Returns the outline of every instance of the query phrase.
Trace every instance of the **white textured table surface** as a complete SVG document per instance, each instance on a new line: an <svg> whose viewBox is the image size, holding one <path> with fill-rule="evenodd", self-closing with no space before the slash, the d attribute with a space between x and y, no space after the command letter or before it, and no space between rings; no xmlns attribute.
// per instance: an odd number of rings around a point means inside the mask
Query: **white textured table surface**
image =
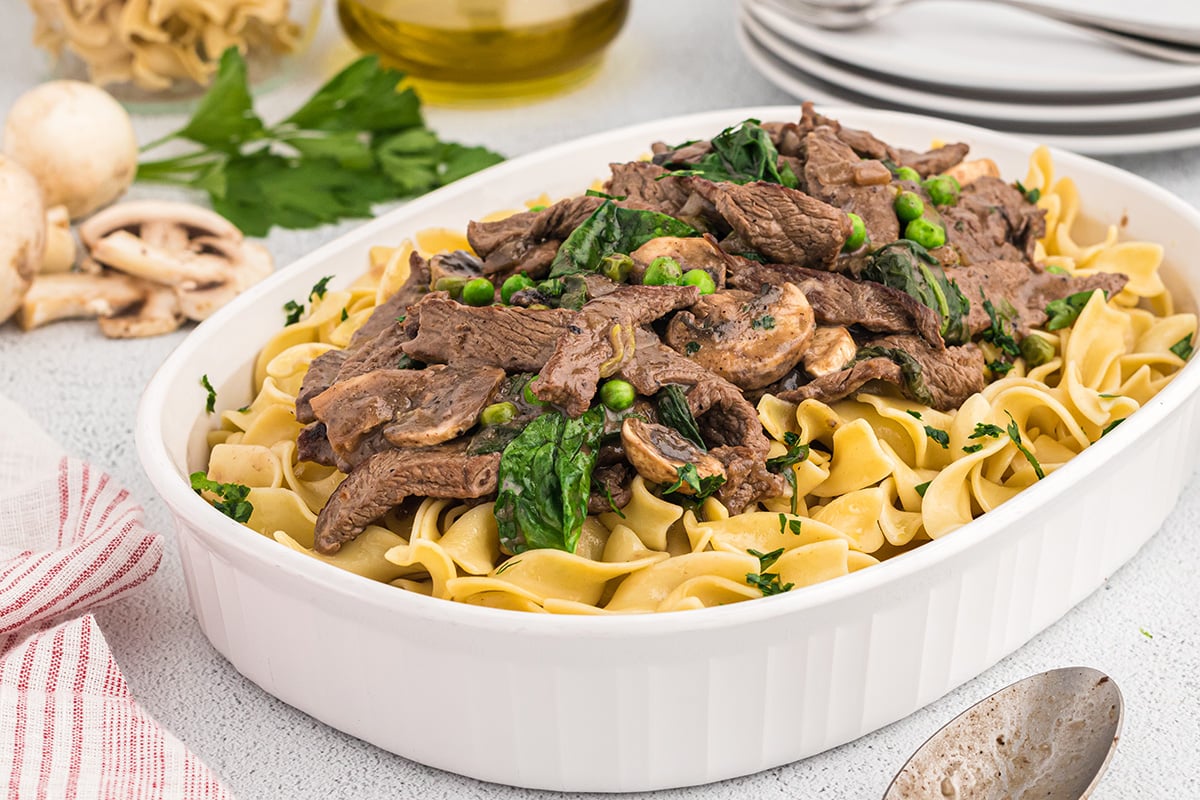
<svg viewBox="0 0 1200 800"><path fill-rule="evenodd" d="M70 450L108 468L144 502L149 526L166 534L168 552L159 573L133 596L101 611L98 617L135 694L147 710L205 759L240 798L525 798L544 794L476 782L415 764L328 728L267 695L238 674L207 644L189 610L170 519L137 462L133 438L136 404L147 378L187 332L142 341L107 341L90 322L60 324L24 335L11 325L0 329L0 392L20 403ZM1200 798L1200 629L1195 618L1200 604L1200 481L1193 479L1181 502L1153 540L1103 587L1056 624L986 673L912 716L858 741L802 762L730 782L656 794L662 798L868 798L881 796L894 772L924 739L966 706L1022 676L1062 665L1092 665L1114 676L1127 700L1124 736L1098 798ZM446 138L482 143L513 156L592 132L668 115L733 106L791 102L756 74L735 47L733 4L725 0L636 0L631 19L597 79L572 94L506 111L427 110L430 124ZM33 23L20 0L4 0L0 38L0 111L45 75L42 62L28 42ZM1200 205L1200 148L1110 160ZM352 222L308 232L276 232L266 241L281 266L358 224ZM316 77L263 97L260 103L269 119L289 109L315 85ZM178 126L179 117L138 118L136 127L143 141ZM309 73L346 54L331 42L310 54ZM323 21L327 31L336 27L332 12Z"/></svg>

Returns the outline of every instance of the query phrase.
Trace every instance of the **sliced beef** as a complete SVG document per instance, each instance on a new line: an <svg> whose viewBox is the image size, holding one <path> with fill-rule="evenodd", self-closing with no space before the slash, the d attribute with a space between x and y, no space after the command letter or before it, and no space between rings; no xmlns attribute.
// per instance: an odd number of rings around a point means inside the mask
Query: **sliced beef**
<svg viewBox="0 0 1200 800"><path fill-rule="evenodd" d="M940 209L946 233L947 244L955 250L960 264L968 265L998 260L1032 262L1036 240L1045 233L1044 212L1028 201L1016 188L1000 179L984 175L963 188L957 204Z"/></svg>
<svg viewBox="0 0 1200 800"><path fill-rule="evenodd" d="M483 273L498 282L517 272L524 272L534 278L544 277L560 243L605 201L600 197L583 196L560 201L541 211L521 212L500 220L485 222L472 221L468 225L467 236L472 248L483 260Z"/></svg>
<svg viewBox="0 0 1200 800"><path fill-rule="evenodd" d="M855 392L871 380L880 380L897 385L909 398L944 411L958 408L969 396L982 390L984 386L984 358L981 350L973 344L936 349L915 335L900 334L871 339L859 353L879 354L845 369L822 377L791 391L781 392L778 396L793 403L812 397L826 403L839 400Z"/></svg>
<svg viewBox="0 0 1200 800"><path fill-rule="evenodd" d="M833 267L845 241L851 232L851 224L845 213L800 191L772 183L758 182L741 185L730 183L718 183L692 178L692 185L698 193L711 202L741 240L770 260L825 269Z"/></svg>
<svg viewBox="0 0 1200 800"><path fill-rule="evenodd" d="M537 372L555 350L556 342L577 312L559 309L531 310L500 306L472 307L454 301L445 293L435 291L409 310L409 323L416 331L415 336L403 346L404 352L414 359L428 363L476 364L496 366L508 371Z"/></svg>
<svg viewBox="0 0 1200 800"><path fill-rule="evenodd" d="M805 159L802 174L806 191L814 197L846 212L853 212L862 218L872 246L879 246L894 241L900 237L900 225L893 206L895 194L891 182L891 173L880 161L871 159L864 160L847 145L838 139L831 128L821 126L804 136Z"/></svg>
<svg viewBox="0 0 1200 800"><path fill-rule="evenodd" d="M373 455L355 468L333 493L317 518L314 546L319 553L330 554L337 552L344 543L353 539L369 524L411 496L468 499L484 497L496 491L500 454L468 455L462 442L431 447L391 449Z"/></svg>
<svg viewBox="0 0 1200 800"><path fill-rule="evenodd" d="M899 166L910 166L923 176L939 174L961 162L969 152L969 147L963 143L948 144L926 152L919 152L891 146L867 131L843 127L839 121L816 113L811 102L805 102L803 106L799 128L806 133L818 127L827 126L833 130L838 139L850 147L863 158L878 159L888 159Z"/></svg>
<svg viewBox="0 0 1200 800"><path fill-rule="evenodd" d="M629 485L632 477L632 471L627 463L623 461L595 467L592 476L592 488L588 501L588 514L600 514L624 507L632 499L632 492Z"/></svg>
<svg viewBox="0 0 1200 800"><path fill-rule="evenodd" d="M687 182L677 177L668 177L666 168L650 162L635 161L631 162L610 164L611 176L605 187L606 193L623 199L620 204L632 207L645 208L674 216L686 205L693 193Z"/></svg>
<svg viewBox="0 0 1200 800"><path fill-rule="evenodd" d="M656 142L651 145L653 163L657 165L668 164L693 164L699 161L712 152L711 140L700 140L673 147L662 142Z"/></svg>
<svg viewBox="0 0 1200 800"><path fill-rule="evenodd" d="M398 318L406 315L408 307L418 302L430 289L430 265L420 254L413 252L410 257L410 273L404 284L383 303L377 306L368 319L352 336L349 347L352 348L356 345L374 338L382 331L395 325Z"/></svg>
<svg viewBox="0 0 1200 800"><path fill-rule="evenodd" d="M329 466L336 466L336 457L326 435L326 425L321 422L312 422L304 427L297 436L297 458L301 461L307 461Z"/></svg>
<svg viewBox="0 0 1200 800"><path fill-rule="evenodd" d="M938 314L906 293L872 281L857 281L843 275L790 265L762 264L741 260L737 269L729 274L730 285L748 289L789 282L799 287L811 304L817 322L823 325L859 326L871 331L887 333L915 331L934 347L944 346L940 332L941 321Z"/></svg>
<svg viewBox="0 0 1200 800"><path fill-rule="evenodd" d="M1005 311L1010 307L1017 312L1017 319L1011 321L1022 335L1047 321L1046 304L1079 292L1100 289L1108 291L1110 297L1120 291L1128 280L1123 274L1108 273L1079 277L1047 273L1019 261L991 261L970 266L946 269L947 277L955 281L972 305L967 320L971 334L979 334L991 325L990 318L983 306L983 299L989 300L998 311Z"/></svg>
<svg viewBox="0 0 1200 800"><path fill-rule="evenodd" d="M699 298L699 290L693 286L655 286L634 285L620 287L585 304L580 312L564 327L552 353L541 368L533 392L540 399L561 407L569 416L578 417L590 408L600 378L613 374L632 353L633 348L625 347L621 342L632 342L637 329L677 309L693 305Z"/></svg>
<svg viewBox="0 0 1200 800"><path fill-rule="evenodd" d="M326 433L339 468L348 471L376 452L389 447L411 447L435 445L456 438L478 422L479 416L504 377L503 369L484 366L434 366L419 370L380 369L336 383L312 401L314 413L326 427Z"/></svg>
<svg viewBox="0 0 1200 800"><path fill-rule="evenodd" d="M312 411L311 400L331 386L335 381L347 355L345 350L329 350L311 361L296 398L296 417L298 422L305 424L314 422L316 418Z"/></svg>

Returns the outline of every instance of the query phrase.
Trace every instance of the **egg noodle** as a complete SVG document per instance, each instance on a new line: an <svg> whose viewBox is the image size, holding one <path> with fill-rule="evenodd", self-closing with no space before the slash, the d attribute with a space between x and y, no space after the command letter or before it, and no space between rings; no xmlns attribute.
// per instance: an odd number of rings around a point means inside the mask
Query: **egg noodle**
<svg viewBox="0 0 1200 800"><path fill-rule="evenodd" d="M1130 277L1125 289L1108 301L1096 291L1070 328L1036 333L1055 346L1051 360L1031 369L1019 358L1013 370L947 414L901 398L864 393L829 405L808 399L797 406L766 395L757 409L772 442L771 458L786 453L785 433L816 445L794 468L796 498L778 497L735 516L711 496L690 511L656 496L640 477L633 480L631 501L619 511L587 517L575 553L539 548L511 556L502 553L492 506L430 497L395 508L332 556L312 550L316 515L345 476L333 468L297 460L295 400L308 366L320 353L345 346L374 309L404 282L413 248L423 255L469 247L463 236L445 231L423 231L413 243L373 251L373 269L349 289L314 298L309 316L277 333L260 353L255 367L255 400L244 410L222 412L220 429L210 432L208 475L214 481L247 485L253 510L246 527L314 558L379 582L444 599L521 611L594 614L687 610L761 597L763 592L808 586L865 568L955 530L1063 465L1152 398L1185 363L1171 348L1197 331L1196 315L1176 312L1158 273L1164 250L1157 243L1119 242L1114 225L1103 241L1084 245L1072 238L1081 200L1071 178L1055 179L1049 151L1041 147L1032 156L1025 188L1039 190L1047 226L1036 260L1074 275L1116 271Z"/></svg>

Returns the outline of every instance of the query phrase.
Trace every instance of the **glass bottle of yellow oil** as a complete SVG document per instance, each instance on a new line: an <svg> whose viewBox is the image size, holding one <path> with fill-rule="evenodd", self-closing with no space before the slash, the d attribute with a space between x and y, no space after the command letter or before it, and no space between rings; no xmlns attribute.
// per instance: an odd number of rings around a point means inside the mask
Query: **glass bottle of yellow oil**
<svg viewBox="0 0 1200 800"><path fill-rule="evenodd" d="M338 0L339 17L346 34L362 50L378 53L385 62L408 73L427 102L454 104L504 101L551 93L574 86L592 74L600 64L604 50L619 31L627 15L629 0Z"/></svg>

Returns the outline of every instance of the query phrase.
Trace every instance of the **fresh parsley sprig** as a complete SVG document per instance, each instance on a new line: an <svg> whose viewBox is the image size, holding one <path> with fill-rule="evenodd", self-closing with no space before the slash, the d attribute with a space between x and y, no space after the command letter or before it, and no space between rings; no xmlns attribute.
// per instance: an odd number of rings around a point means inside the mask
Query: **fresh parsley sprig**
<svg viewBox="0 0 1200 800"><path fill-rule="evenodd" d="M215 412L216 392L209 379L207 374L203 374L200 380L200 384L206 391L206 402L205 407L207 415Z"/></svg>
<svg viewBox="0 0 1200 800"><path fill-rule="evenodd" d="M725 477L719 474L701 478L695 465L691 463L686 463L677 468L676 481L662 491L665 495L676 492L686 485L696 500L704 500L710 496L725 483Z"/></svg>
<svg viewBox="0 0 1200 800"><path fill-rule="evenodd" d="M396 91L405 74L380 66L375 56L360 58L331 79L292 115L269 127L255 111L247 82L246 64L233 47L223 53L216 78L185 127L142 148L147 152L174 140L187 140L200 148L175 157L141 162L136 178L207 191L215 210L250 235L264 236L274 224L286 228L309 228L347 218L370 216L373 204L421 194L503 160L501 156L482 147L470 147L441 141L424 125L417 96L411 88Z"/></svg>
<svg viewBox="0 0 1200 800"><path fill-rule="evenodd" d="M801 443L799 434L789 431L784 433L784 443L787 448L786 452L782 455L767 459L765 465L768 471L775 474L782 474L792 491L791 506L791 512L794 516L797 512L799 498L796 493L796 482L795 473L793 468L795 464L805 461L809 457L810 451L809 446Z"/></svg>
<svg viewBox="0 0 1200 800"><path fill-rule="evenodd" d="M1039 462L1027 446L1023 443L1019 428L1010 412L1005 411L1011 421L1007 427L1007 434L1011 440L1033 468L1038 479L1045 479L1045 473Z"/></svg>
<svg viewBox="0 0 1200 800"><path fill-rule="evenodd" d="M246 523L249 519L253 512L253 506L247 499L250 488L242 484L222 483L209 479L205 472L200 471L190 474L190 485L197 493L208 492L217 497L209 502L220 512L240 523Z"/></svg>

